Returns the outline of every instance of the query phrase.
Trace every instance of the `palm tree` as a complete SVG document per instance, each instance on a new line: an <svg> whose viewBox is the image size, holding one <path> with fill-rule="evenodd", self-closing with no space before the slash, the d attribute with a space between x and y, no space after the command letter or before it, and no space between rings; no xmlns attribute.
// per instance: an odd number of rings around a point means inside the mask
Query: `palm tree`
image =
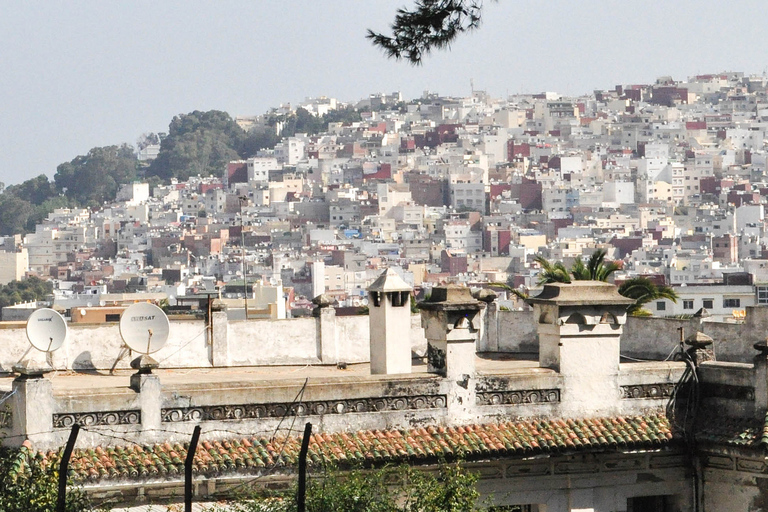
<svg viewBox="0 0 768 512"><path fill-rule="evenodd" d="M550 263L547 259L540 255L537 255L534 260L540 265L542 270L539 274L538 279L539 284L553 283L554 282L571 283L571 278L570 274L561 261Z"/></svg>
<svg viewBox="0 0 768 512"><path fill-rule="evenodd" d="M671 287L664 285L659 286L655 284L649 279L645 277L636 277L623 282L617 291L622 295L635 300L636 302L628 308L628 314L634 316L650 316L650 312L644 309L643 305L655 300L664 299L668 299L676 303L678 298L677 294Z"/></svg>
<svg viewBox="0 0 768 512"><path fill-rule="evenodd" d="M539 284L544 284L556 282L569 283L573 280L586 280L607 281L612 274L621 268L621 263L614 261L605 261L606 251L600 248L592 254L585 264L580 256L575 260L569 271L560 261L552 263L540 255L536 256L535 260L541 267L538 280ZM668 299L676 303L678 296L672 288L664 285L658 286L646 277L636 277L627 280L619 287L618 292L623 296L633 299L637 302L628 308L628 314L635 316L647 316L651 314L641 306L654 300Z"/></svg>
<svg viewBox="0 0 768 512"><path fill-rule="evenodd" d="M574 280L586 280L607 281L612 274L621 268L621 264L615 261L611 261L605 262L606 251L602 248L593 253L585 265L580 255L575 261L572 266L571 271Z"/></svg>

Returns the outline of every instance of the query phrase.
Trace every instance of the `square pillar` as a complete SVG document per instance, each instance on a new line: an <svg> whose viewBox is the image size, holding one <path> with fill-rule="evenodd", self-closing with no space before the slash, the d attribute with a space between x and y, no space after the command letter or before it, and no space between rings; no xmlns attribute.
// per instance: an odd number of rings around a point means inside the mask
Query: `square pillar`
<svg viewBox="0 0 768 512"><path fill-rule="evenodd" d="M322 364L334 364L338 362L337 338L335 307L333 307L334 299L324 294L316 297L312 301L316 306L313 311L313 315L316 319L317 337L317 356Z"/></svg>
<svg viewBox="0 0 768 512"><path fill-rule="evenodd" d="M474 377L475 373L476 344L481 328L481 310L485 307L485 303L472 298L469 288L457 286L434 287L431 296L419 304L422 316L422 322L428 343L427 351L428 371L445 377L451 385L447 399L448 408L453 410L453 414L459 417L474 407L476 398Z"/></svg>
<svg viewBox="0 0 768 512"><path fill-rule="evenodd" d="M539 295L527 300L533 305L539 341L539 362L541 367L553 369L563 376L563 385L560 408L566 414L583 415L585 410L595 414L615 414L620 412L620 393L618 379L620 359L620 338L626 318L627 307L636 301L620 295L614 285L599 281L575 281L571 283L548 283Z"/></svg>
<svg viewBox="0 0 768 512"><path fill-rule="evenodd" d="M53 439L53 423L54 401L51 381L45 378L43 372L33 370L29 371L24 368L14 368L16 372L20 374L12 383L12 423L14 436L23 436L35 445L46 446L50 444ZM24 438L19 438L19 445Z"/></svg>

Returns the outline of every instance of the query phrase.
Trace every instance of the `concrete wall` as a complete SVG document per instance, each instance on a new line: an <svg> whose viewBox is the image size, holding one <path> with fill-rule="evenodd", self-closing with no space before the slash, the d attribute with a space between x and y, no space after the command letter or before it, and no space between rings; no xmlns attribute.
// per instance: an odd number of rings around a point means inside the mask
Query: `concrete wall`
<svg viewBox="0 0 768 512"><path fill-rule="evenodd" d="M95 369L109 370L114 364L118 368L129 368L130 362L137 354L122 350L123 345L118 324L69 324L69 336L63 347L53 353L49 363L56 369L88 370ZM162 349L152 356L165 367L184 367L193 362L195 366L210 367L206 342L206 331L204 322L197 320L172 321L168 342ZM4 347L0 354L0 371L10 372L13 366L21 360L31 357L35 362L42 362L46 359L43 354L29 346L24 327L16 325L10 328L0 328L0 346Z"/></svg>
<svg viewBox="0 0 768 512"><path fill-rule="evenodd" d="M714 350L717 360L733 362L751 363L756 351L752 348L755 342L765 340L768 333L768 307L747 307L747 318L742 323L726 323L695 319L684 320L680 319L649 317L628 317L621 336L621 355L629 358L645 360L664 360L679 346L681 326L685 338L700 330L714 339ZM537 354L539 349L536 329L532 311L494 311L489 307L488 317L483 320L484 331L478 343L478 352L496 352L526 354Z"/></svg>
<svg viewBox="0 0 768 512"><path fill-rule="evenodd" d="M313 317L281 320L228 320L224 314L214 318L214 333L212 340L204 320L171 320L170 336L164 348L152 355L165 368L182 368L269 365L326 364L368 362L370 357L369 330L369 317L365 315L337 317L333 314L326 314L322 319ZM104 370L129 368L130 361L138 355L124 350L117 323L102 324L69 324L69 337L63 347L52 354L48 363L57 370ZM12 371L12 367L23 359L30 359L37 364L45 364L45 355L30 347L26 337L24 323L0 324L0 373ZM410 315L410 336L413 355L422 356L426 353L426 342L419 315Z"/></svg>

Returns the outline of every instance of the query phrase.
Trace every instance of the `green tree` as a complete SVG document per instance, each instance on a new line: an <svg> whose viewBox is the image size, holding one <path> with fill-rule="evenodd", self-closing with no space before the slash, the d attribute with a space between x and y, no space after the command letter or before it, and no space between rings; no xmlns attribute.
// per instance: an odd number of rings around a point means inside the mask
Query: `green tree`
<svg viewBox="0 0 768 512"><path fill-rule="evenodd" d="M574 262L570 270L565 267L562 262L551 263L539 254L535 259L542 269L538 277L539 284L544 284L556 282L569 283L573 280L588 280L607 281L610 276L622 267L618 262L605 260L606 252L602 248L591 255L586 263L579 256ZM637 302L628 308L628 314L635 316L647 316L651 313L641 307L650 301L666 298L676 303L678 296L671 287L656 285L646 277L635 277L624 281L617 291L624 296L633 299Z"/></svg>
<svg viewBox="0 0 768 512"><path fill-rule="evenodd" d="M475 29L480 25L483 6L482 0L415 0L413 9L399 8L391 27L392 35L386 35L369 30L367 36L374 45L382 49L389 58L405 59L413 64L420 64L423 57L433 50L446 48L461 34Z"/></svg>
<svg viewBox="0 0 768 512"><path fill-rule="evenodd" d="M90 150L87 155L81 155L70 161L59 165L54 178L57 189L82 206L99 206L105 201L114 200L120 185L131 182L137 178L138 161L132 147L126 144L119 146L96 147Z"/></svg>
<svg viewBox="0 0 768 512"><path fill-rule="evenodd" d="M20 233L25 233L27 229L30 216L33 215L35 208L30 202L8 193L3 193L0 197L0 236L8 236Z"/></svg>
<svg viewBox="0 0 768 512"><path fill-rule="evenodd" d="M213 110L205 112L196 111L174 117L169 126L169 133L161 142L158 156L150 165L147 171L147 176L156 176L164 180L175 178L184 181L193 176L222 176L228 162L241 158L244 145L248 138L246 132L225 112Z"/></svg>
<svg viewBox="0 0 768 512"><path fill-rule="evenodd" d="M256 155L258 151L267 148L273 148L280 141L280 137L271 129L265 130L250 130L247 134L241 145L241 155L246 158Z"/></svg>
<svg viewBox="0 0 768 512"><path fill-rule="evenodd" d="M622 267L617 261L605 261L606 251L601 248L592 254L585 264L581 256L577 257L572 265L570 270L566 268L562 262L551 263L541 255L537 255L535 259L542 269L538 277L539 284L543 284L555 282L561 282L568 283L572 280L589 280L606 281L613 273Z"/></svg>
<svg viewBox="0 0 768 512"><path fill-rule="evenodd" d="M571 274L575 280L588 280L607 281L610 276L616 271L622 268L620 263L613 261L605 262L606 251L601 249L593 253L585 264L581 256L577 257L572 266L571 270Z"/></svg>
<svg viewBox="0 0 768 512"><path fill-rule="evenodd" d="M58 474L59 456L45 458L41 454L35 455L28 447L24 446L19 449L1 449L0 454L0 509L4 512L51 512L55 510L58 493ZM69 486L67 495L66 506L66 512L83 512L91 509L85 494L77 487Z"/></svg>
<svg viewBox="0 0 768 512"><path fill-rule="evenodd" d="M58 194L54 185L45 174L41 174L18 185L13 185L6 188L4 194L11 194L19 198L29 202L34 205L39 205Z"/></svg>
<svg viewBox="0 0 768 512"><path fill-rule="evenodd" d="M355 470L344 472L331 469L310 478L307 486L306 507L307 512L472 512L481 510L477 505L479 494L476 487L477 475L468 471L460 464L441 464L439 474L426 473L407 465L383 468L369 471ZM237 508L241 512L294 512L297 508L295 492L281 499L250 499L241 501Z"/></svg>
<svg viewBox="0 0 768 512"><path fill-rule="evenodd" d="M51 282L33 276L26 279L19 281L14 280L5 285L0 285L0 308L24 301L43 300L53 292L53 286Z"/></svg>
<svg viewBox="0 0 768 512"><path fill-rule="evenodd" d="M547 259L540 255L536 255L535 260L541 267L541 271L538 276L538 280L539 284L558 282L568 283L571 282L571 277L569 272L562 262L558 261L554 263L549 262Z"/></svg>
<svg viewBox="0 0 768 512"><path fill-rule="evenodd" d="M657 285L649 279L645 277L636 277L626 281L620 285L618 290L620 294L626 297L634 299L636 302L628 308L628 314L635 316L651 316L650 312L642 307L653 300L668 299L676 303L679 297L672 287L664 285Z"/></svg>

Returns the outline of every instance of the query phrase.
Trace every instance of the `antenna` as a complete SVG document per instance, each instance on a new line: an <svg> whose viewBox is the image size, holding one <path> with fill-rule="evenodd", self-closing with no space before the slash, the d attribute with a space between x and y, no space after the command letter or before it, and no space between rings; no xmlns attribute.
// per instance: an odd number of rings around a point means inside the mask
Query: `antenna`
<svg viewBox="0 0 768 512"><path fill-rule="evenodd" d="M52 309L48 308L41 308L33 312L27 321L26 330L27 337L31 345L35 348L43 352L50 353L60 348L66 339L68 332L66 321L59 313Z"/></svg>
<svg viewBox="0 0 768 512"><path fill-rule="evenodd" d="M133 351L146 355L156 352L164 346L169 335L170 323L162 309L155 305L148 303L136 303L127 308L121 315L119 326L121 336L126 345Z"/></svg>
<svg viewBox="0 0 768 512"><path fill-rule="evenodd" d="M158 362L148 355L161 349L165 344L169 335L170 325L169 321L162 309L150 303L143 302L133 304L123 311L119 324L121 336L126 346L131 350L143 354L131 361L131 367L139 371L132 375L130 381L130 387L136 391L140 391L142 379L159 366Z"/></svg>

